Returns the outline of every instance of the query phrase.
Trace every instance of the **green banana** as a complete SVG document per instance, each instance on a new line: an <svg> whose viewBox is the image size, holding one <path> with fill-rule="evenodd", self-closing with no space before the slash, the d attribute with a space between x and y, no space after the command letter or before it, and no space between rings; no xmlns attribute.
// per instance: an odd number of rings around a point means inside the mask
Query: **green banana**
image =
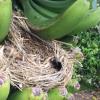
<svg viewBox="0 0 100 100"><path fill-rule="evenodd" d="M66 35L67 34L68 34L74 29L75 25L79 23L79 20L81 20L82 16L86 13L88 12L89 6L90 5L88 1L84 0L76 0L75 3L74 3L66 10L65 10L63 14L58 14L57 16L53 15L52 16L54 18L48 18L46 15L45 17L46 13L51 16L51 13L46 10L46 12L43 16L43 10L45 9L40 9L40 7L36 5L32 4L31 0L25 0L27 1L21 0L19 0L22 5L22 8L23 6L25 16L28 17L28 24L39 36L44 38L45 39L55 39L60 38Z"/></svg>
<svg viewBox="0 0 100 100"><path fill-rule="evenodd" d="M58 89L60 88L55 87L57 88L50 89L48 92L48 100L66 100L67 92L67 90L64 90L65 93L64 96L62 95L60 90Z"/></svg>
<svg viewBox="0 0 100 100"><path fill-rule="evenodd" d="M7 78L3 78L5 77L0 75L0 100L6 100L9 94L10 88L10 80Z"/></svg>
<svg viewBox="0 0 100 100"><path fill-rule="evenodd" d="M37 4L38 3L33 2L33 0L29 0L30 3L33 9L36 9L37 13L38 12L45 17L50 18L56 17L58 14L54 12L50 11L49 10L44 8Z"/></svg>
<svg viewBox="0 0 100 100"><path fill-rule="evenodd" d="M29 88L25 88L21 90L23 91L19 90L9 96L8 100L44 100L45 96L45 94L40 91L36 90L34 90L34 88L30 88L32 87ZM35 89L36 89L37 88L35 88ZM40 92L41 92L41 93L40 94Z"/></svg>
<svg viewBox="0 0 100 100"><path fill-rule="evenodd" d="M63 37L67 34L70 34L71 31L74 30L75 25L79 23L84 15L88 12L89 7L90 3L88 1L84 0L77 0L74 4L69 7L62 15L58 17L54 23L47 28L44 29L37 32L37 34L41 37L45 39L51 39L49 40L53 39L57 39Z"/></svg>
<svg viewBox="0 0 100 100"><path fill-rule="evenodd" d="M38 13L36 9L33 9L32 4L31 5L29 0L19 0L19 1L22 6L24 14L28 19L27 21L29 25L30 26L34 26L34 29L39 30L40 30L40 26L41 28L41 29L48 26L48 24L53 23L51 21L47 21L50 19L47 17L43 16L39 13ZM52 15L51 15L49 16L54 16ZM51 13L50 12L50 14L51 14ZM55 14L54 15L55 17Z"/></svg>
<svg viewBox="0 0 100 100"><path fill-rule="evenodd" d="M84 16L80 22L75 28L72 33L73 34L78 33L82 31L84 31L89 28L92 27L93 27L99 23L100 21L100 7L99 7L95 10L92 9L88 11L88 14L87 12L85 16L84 14Z"/></svg>
<svg viewBox="0 0 100 100"><path fill-rule="evenodd" d="M54 12L60 13L64 12L64 10L68 8L72 3L73 5L73 2L77 1L75 0L41 0L43 1L39 0L32 0L35 2L40 6L44 7L45 8Z"/></svg>
<svg viewBox="0 0 100 100"><path fill-rule="evenodd" d="M39 5L37 4L39 3L33 2L36 0L19 0L19 1L22 6L24 14L28 19L29 24L30 22L29 26L34 26L33 29L35 30L39 30L43 29L47 27L53 23L54 23L54 22L57 16L58 17L59 16L58 13L56 13L45 8ZM72 2L76 0L73 0L69 2L71 3L69 4L74 3Z"/></svg>
<svg viewBox="0 0 100 100"><path fill-rule="evenodd" d="M0 0L0 42L2 42L7 35L8 33L11 21L12 11L12 4L11 0Z"/></svg>

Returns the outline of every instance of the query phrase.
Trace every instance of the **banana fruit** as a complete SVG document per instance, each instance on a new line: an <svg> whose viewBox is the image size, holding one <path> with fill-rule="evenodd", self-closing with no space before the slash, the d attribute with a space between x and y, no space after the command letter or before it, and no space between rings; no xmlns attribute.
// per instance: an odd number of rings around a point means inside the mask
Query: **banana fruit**
<svg viewBox="0 0 100 100"><path fill-rule="evenodd" d="M85 13L86 14L88 12L90 3L88 1L84 0L78 0L72 5L60 16L59 17L55 22L56 23L54 23L50 26L49 27L42 30L38 32L37 33L37 34L45 39L57 39L63 37L67 34L71 34L70 33L74 28L81 20Z"/></svg>
<svg viewBox="0 0 100 100"><path fill-rule="evenodd" d="M57 16L57 13L51 11L42 7L36 3L34 2L32 1L34 0L29 0L30 3L33 9L35 8L37 11L39 13L45 17L50 18L54 18L52 17ZM42 2L43 2L43 1L42 0Z"/></svg>
<svg viewBox="0 0 100 100"><path fill-rule="evenodd" d="M8 33L11 21L12 13L12 4L11 0L0 0L0 42L2 42L7 35Z"/></svg>
<svg viewBox="0 0 100 100"><path fill-rule="evenodd" d="M35 2L37 1L35 0L19 0L23 8L25 16L28 18L28 24L39 36L45 38L43 39L48 39L52 40L53 39L57 39L62 37L65 36L65 35L70 33L70 31L72 31L74 27L79 21L85 13L87 13L90 4L89 3L87 0L75 0L74 2L70 0L70 2L73 2L73 4L70 3L70 7L67 8L69 9L64 10L64 12L62 13L52 12L52 15L50 10L45 8L45 7L38 5L39 4ZM55 7L56 5L56 4L59 6L57 7L61 6L57 4L57 2L59 1L54 1L56 2ZM39 0L36 2L40 2L40 0ZM51 2L50 0L46 0L49 1ZM63 8L63 5L62 6ZM53 2L53 0L52 1Z"/></svg>
<svg viewBox="0 0 100 100"><path fill-rule="evenodd" d="M35 31L36 30L40 30L46 27L54 21L52 20L52 21L48 19L50 19L50 17L53 17L51 19L53 19L54 16L55 17L59 14L52 12L51 14L51 11L46 10L45 8L46 11L43 12L47 12L48 11L48 12L46 15L45 13L43 14L39 13L39 10L39 9L36 9L38 8L32 6L32 2L35 3L33 1L29 0L19 0L19 1L22 6L24 14L28 19L27 21L28 25L33 27ZM40 9L40 10L45 9L44 8Z"/></svg>
<svg viewBox="0 0 100 100"><path fill-rule="evenodd" d="M72 33L72 34L79 33L82 31L84 31L89 28L93 27L98 24L99 21L100 23L100 8L99 6L96 10L92 9L87 12L85 16L84 14L84 16L80 22L75 28Z"/></svg>
<svg viewBox="0 0 100 100"><path fill-rule="evenodd" d="M40 7L41 6L47 9L57 13L61 13L66 9L72 4L76 1L74 0L42 0L42 3L41 0L34 0L35 3L36 1L37 5L38 3Z"/></svg>
<svg viewBox="0 0 100 100"><path fill-rule="evenodd" d="M49 0L44 0L42 1L38 0L19 0L23 8L24 15L28 18L28 24L32 29L35 32L41 37L45 39L51 39L49 40L56 39L66 36L65 35L70 33L73 29L76 24L78 24L81 19L83 15L87 13L89 8L90 4L87 0L70 0L70 4L68 8L69 9L64 10L64 12L60 13L53 11L52 12L49 8L55 5L55 6L58 10L59 8L60 7L64 5L61 5L57 2L62 2L62 4L65 2L67 8L67 0L58 1L52 0L53 1ZM47 8L45 4L48 4L48 6ZM43 6L43 1L44 3L44 4ZM52 4L51 6L49 5Z"/></svg>
<svg viewBox="0 0 100 100"><path fill-rule="evenodd" d="M10 81L7 77L6 79L5 76L0 75L0 100L6 100L9 94L10 88ZM3 73L3 75L4 75L4 74Z"/></svg>
<svg viewBox="0 0 100 100"><path fill-rule="evenodd" d="M35 33L41 37L45 39L53 40L54 39L59 39L65 37L65 36L75 34L85 30L96 25L100 20L99 13L100 15L100 9L99 7L97 8L92 7L92 10L90 4L92 5L92 3L94 4L96 5L96 1L95 3L93 3L93 0L59 0L25 0L19 0L23 8L24 14L27 18L28 18L27 23L34 33Z"/></svg>

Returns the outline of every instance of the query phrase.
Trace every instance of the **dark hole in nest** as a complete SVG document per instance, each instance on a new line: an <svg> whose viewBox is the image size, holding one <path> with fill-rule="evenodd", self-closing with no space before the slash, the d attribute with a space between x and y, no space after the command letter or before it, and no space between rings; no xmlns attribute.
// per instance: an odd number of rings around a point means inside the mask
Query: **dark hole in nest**
<svg viewBox="0 0 100 100"><path fill-rule="evenodd" d="M62 66L61 62L56 58L58 57L53 57L50 61L51 65L52 63L53 68L54 68L58 71L60 71L62 67Z"/></svg>

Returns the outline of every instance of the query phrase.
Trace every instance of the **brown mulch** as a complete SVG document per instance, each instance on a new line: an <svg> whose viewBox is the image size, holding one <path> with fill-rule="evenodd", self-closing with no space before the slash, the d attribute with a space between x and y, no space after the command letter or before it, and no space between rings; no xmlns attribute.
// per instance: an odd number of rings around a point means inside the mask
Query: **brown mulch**
<svg viewBox="0 0 100 100"><path fill-rule="evenodd" d="M74 99L69 99L72 100L100 100L100 88L99 90L93 91L83 91L79 93L75 93L74 95Z"/></svg>

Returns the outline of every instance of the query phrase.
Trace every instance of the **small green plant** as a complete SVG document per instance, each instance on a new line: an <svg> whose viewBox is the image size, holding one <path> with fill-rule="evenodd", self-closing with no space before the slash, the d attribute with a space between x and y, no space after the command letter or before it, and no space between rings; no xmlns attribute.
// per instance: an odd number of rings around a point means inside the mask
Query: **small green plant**
<svg viewBox="0 0 100 100"><path fill-rule="evenodd" d="M82 62L83 66L79 67L76 67L76 73L80 75L81 80L90 85L91 86L100 87L100 34L96 32L81 32L83 33L79 34L79 39L78 46L81 48L84 55L84 61Z"/></svg>

